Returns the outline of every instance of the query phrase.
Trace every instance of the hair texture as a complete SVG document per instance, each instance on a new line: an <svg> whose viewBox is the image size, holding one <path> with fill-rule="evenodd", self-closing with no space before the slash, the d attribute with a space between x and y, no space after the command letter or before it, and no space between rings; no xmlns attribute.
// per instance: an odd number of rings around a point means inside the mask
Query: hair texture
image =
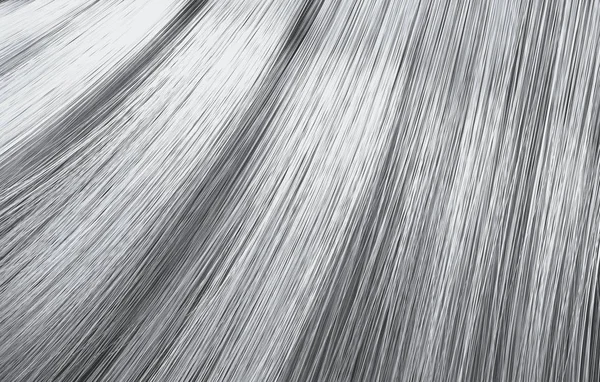
<svg viewBox="0 0 600 382"><path fill-rule="evenodd" d="M600 0L5 0L0 2L0 381L600 381Z"/></svg>

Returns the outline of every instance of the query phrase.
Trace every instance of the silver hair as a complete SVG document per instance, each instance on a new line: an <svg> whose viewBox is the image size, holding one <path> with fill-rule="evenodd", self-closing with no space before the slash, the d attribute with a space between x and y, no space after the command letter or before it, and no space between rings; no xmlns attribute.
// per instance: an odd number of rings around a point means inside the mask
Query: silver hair
<svg viewBox="0 0 600 382"><path fill-rule="evenodd" d="M600 381L600 0L473 0L0 0L0 381Z"/></svg>

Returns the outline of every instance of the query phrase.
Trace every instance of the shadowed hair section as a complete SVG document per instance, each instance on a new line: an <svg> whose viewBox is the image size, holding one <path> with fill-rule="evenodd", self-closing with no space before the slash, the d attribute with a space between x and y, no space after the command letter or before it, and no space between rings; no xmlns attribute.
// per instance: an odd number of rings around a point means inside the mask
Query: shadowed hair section
<svg viewBox="0 0 600 382"><path fill-rule="evenodd" d="M600 381L600 1L352 0L0 0L0 381Z"/></svg>

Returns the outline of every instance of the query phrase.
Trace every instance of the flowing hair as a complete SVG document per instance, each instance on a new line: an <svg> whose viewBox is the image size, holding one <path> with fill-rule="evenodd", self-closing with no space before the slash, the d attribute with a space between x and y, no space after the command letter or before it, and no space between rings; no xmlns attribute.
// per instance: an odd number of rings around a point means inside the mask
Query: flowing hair
<svg viewBox="0 0 600 382"><path fill-rule="evenodd" d="M0 381L596 381L600 381L600 6L598 0L8 0L0 1Z"/></svg>

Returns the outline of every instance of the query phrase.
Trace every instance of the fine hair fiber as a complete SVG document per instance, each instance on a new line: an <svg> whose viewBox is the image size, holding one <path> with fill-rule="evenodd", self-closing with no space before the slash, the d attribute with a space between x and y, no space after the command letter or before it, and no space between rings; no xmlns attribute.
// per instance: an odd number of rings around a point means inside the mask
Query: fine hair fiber
<svg viewBox="0 0 600 382"><path fill-rule="evenodd" d="M600 382L600 0L0 0L0 382L143 381L413 381Z"/></svg>

